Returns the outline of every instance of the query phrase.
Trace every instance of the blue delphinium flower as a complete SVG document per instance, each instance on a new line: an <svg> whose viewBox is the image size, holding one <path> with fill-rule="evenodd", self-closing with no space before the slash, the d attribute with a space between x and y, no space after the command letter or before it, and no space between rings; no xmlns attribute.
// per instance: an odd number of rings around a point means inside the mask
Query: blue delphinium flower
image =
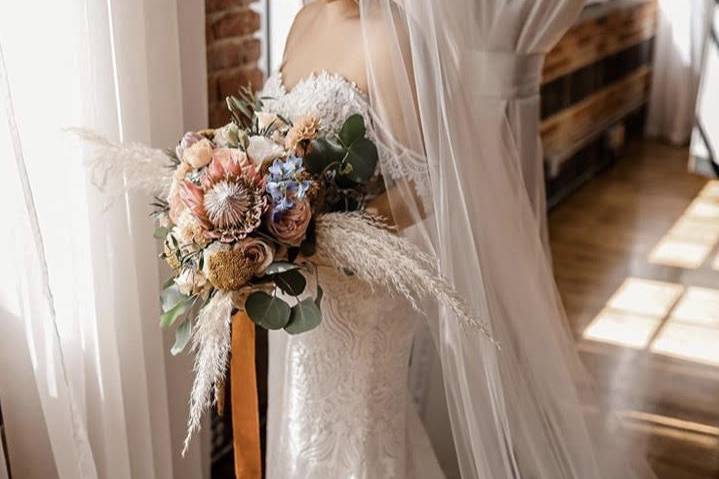
<svg viewBox="0 0 719 479"><path fill-rule="evenodd" d="M275 160L268 170L269 172L266 184L266 188L272 199L272 213L275 220L283 213L293 207L296 200L302 200L310 187L310 182L301 178L301 175L304 171L303 163L301 158L292 155L287 160Z"/></svg>

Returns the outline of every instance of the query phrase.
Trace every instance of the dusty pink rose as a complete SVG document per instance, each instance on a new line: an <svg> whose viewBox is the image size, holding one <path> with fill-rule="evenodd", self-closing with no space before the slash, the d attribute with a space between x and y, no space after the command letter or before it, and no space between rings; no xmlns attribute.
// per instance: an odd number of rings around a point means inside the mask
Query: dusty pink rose
<svg viewBox="0 0 719 479"><path fill-rule="evenodd" d="M170 207L169 216L173 223L177 224L179 218L183 212L187 209L180 195L180 186L192 168L188 163L181 162L176 169L174 173L173 178L167 200Z"/></svg>
<svg viewBox="0 0 719 479"><path fill-rule="evenodd" d="M269 244L262 240L255 238L246 238L238 242L238 244L233 248L242 252L245 258L250 264L255 265L255 274L262 274L273 261L274 259L273 249Z"/></svg>
<svg viewBox="0 0 719 479"><path fill-rule="evenodd" d="M296 201L293 207L286 211L276 218L271 215L268 220L268 229L277 240L292 246L298 246L304 240L311 217L311 207L306 199L301 201Z"/></svg>

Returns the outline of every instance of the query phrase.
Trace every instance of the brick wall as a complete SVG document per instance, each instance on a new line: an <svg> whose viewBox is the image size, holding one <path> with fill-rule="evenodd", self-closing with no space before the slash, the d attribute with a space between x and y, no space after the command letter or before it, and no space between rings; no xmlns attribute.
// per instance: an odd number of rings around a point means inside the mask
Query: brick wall
<svg viewBox="0 0 719 479"><path fill-rule="evenodd" d="M262 87L263 75L257 64L261 54L261 41L253 36L260 29L261 21L260 16L249 7L255 0L205 0L206 10L206 33L209 113L210 127L218 127L230 120L224 101L226 96L236 93L241 86L251 85L255 89Z"/></svg>

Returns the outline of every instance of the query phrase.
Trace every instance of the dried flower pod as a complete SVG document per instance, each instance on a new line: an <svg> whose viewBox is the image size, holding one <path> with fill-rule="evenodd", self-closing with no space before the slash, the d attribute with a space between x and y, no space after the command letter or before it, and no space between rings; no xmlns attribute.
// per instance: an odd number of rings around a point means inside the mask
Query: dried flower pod
<svg viewBox="0 0 719 479"><path fill-rule="evenodd" d="M227 291L231 291L239 289L245 286L255 273L257 265L247 258L241 250L229 250L227 251L218 251L208 257L207 262L208 279L213 286L218 289Z"/></svg>

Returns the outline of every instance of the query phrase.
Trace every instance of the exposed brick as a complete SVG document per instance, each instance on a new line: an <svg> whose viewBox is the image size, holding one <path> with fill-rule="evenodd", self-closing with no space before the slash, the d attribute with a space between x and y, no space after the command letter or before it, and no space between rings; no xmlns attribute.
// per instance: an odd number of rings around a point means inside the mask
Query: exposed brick
<svg viewBox="0 0 719 479"><path fill-rule="evenodd" d="M259 30L260 26L260 17L258 13L249 9L242 9L244 10L233 11L222 15L211 23L210 28L212 34L211 38L218 39L231 37L246 36Z"/></svg>
<svg viewBox="0 0 719 479"><path fill-rule="evenodd" d="M208 71L212 72L224 69L236 67L245 65L256 64L261 54L261 43L259 39L255 38L247 38L245 39L232 39L224 40L208 46L207 55Z"/></svg>
<svg viewBox="0 0 719 479"><path fill-rule="evenodd" d="M209 116L210 128L216 128L222 126L226 124L230 121L230 115L226 105L224 102L219 103L209 104Z"/></svg>
<svg viewBox="0 0 719 479"><path fill-rule="evenodd" d="M217 75L212 75L208 74L207 82L208 102L210 104L221 101L218 84L218 80Z"/></svg>
<svg viewBox="0 0 719 479"><path fill-rule="evenodd" d="M210 126L215 128L229 122L229 114L224 100L226 96L236 94L240 88L248 85L257 90L262 87L263 73L259 70L257 63L261 55L261 42L252 35L260 29L261 21L259 14L248 7L257 0L205 0L208 79L207 82Z"/></svg>
<svg viewBox="0 0 719 479"><path fill-rule="evenodd" d="M224 100L225 97L236 94L240 88L248 85L257 90L262 87L263 79L263 74L261 70L255 66L248 68L243 67L225 70L210 75L214 77L212 81L216 81L217 95L213 97Z"/></svg>
<svg viewBox="0 0 719 479"><path fill-rule="evenodd" d="M210 22L208 18L206 18L205 27L206 46L207 45L209 45L215 41L214 34L212 27L212 23Z"/></svg>
<svg viewBox="0 0 719 479"><path fill-rule="evenodd" d="M254 2L254 0L206 0L206 12L211 13L232 9L233 7L237 7L246 6Z"/></svg>

